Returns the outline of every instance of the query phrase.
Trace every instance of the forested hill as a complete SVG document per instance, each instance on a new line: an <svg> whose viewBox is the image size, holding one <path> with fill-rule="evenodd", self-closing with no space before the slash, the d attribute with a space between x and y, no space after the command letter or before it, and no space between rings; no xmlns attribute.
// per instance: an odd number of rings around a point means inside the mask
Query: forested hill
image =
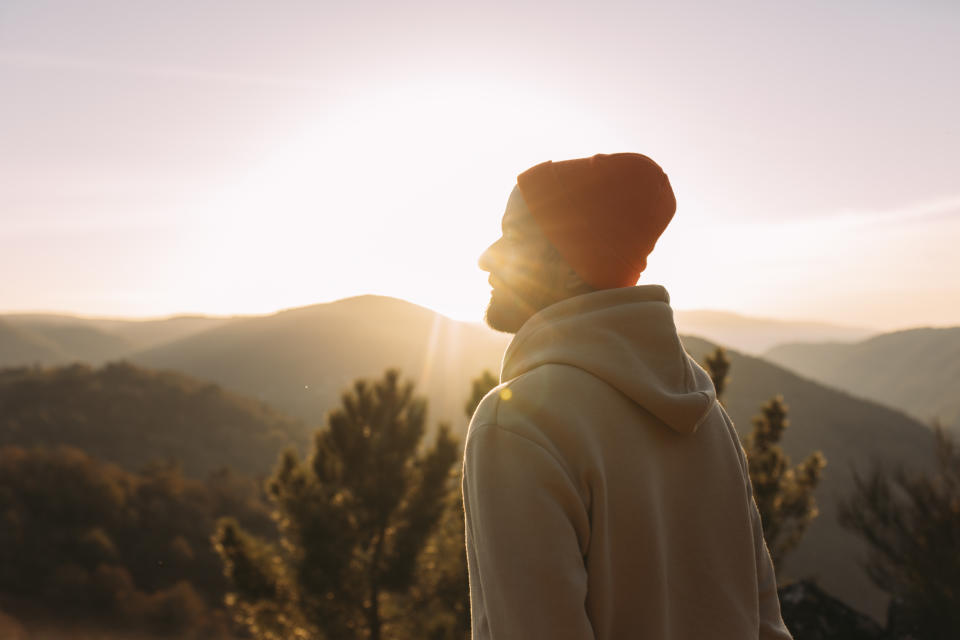
<svg viewBox="0 0 960 640"><path fill-rule="evenodd" d="M180 373L149 371L127 363L114 363L95 369L83 364L57 368L11 368L0 370L0 445L41 446L68 445L78 447L90 455L135 471L156 460L176 460L187 475L201 476L226 466L238 472L254 475L269 473L283 448L290 445L304 451L310 430L306 424L288 417L262 403L225 391L213 383L196 380Z"/></svg>

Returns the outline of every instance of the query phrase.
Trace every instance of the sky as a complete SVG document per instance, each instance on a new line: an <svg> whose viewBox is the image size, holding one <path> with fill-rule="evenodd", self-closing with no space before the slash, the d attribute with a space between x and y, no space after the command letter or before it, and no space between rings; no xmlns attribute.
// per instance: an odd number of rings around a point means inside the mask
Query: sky
<svg viewBox="0 0 960 640"><path fill-rule="evenodd" d="M112 317L264 313L367 293L397 296L463 320L480 320L490 291L476 258L498 236L500 218L517 174L536 163L627 150L648 154L668 172L678 200L677 214L651 256L641 282L664 284L678 309L715 309L768 317L815 320L883 329L960 324L960 5L952 0L761 2L400 2L88 1L1 0L0 5L0 312L53 311Z"/></svg>

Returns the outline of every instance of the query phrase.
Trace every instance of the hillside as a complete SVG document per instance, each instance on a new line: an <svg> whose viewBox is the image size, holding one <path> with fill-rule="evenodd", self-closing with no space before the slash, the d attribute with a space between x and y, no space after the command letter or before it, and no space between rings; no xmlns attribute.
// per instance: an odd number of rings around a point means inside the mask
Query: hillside
<svg viewBox="0 0 960 640"><path fill-rule="evenodd" d="M121 358L132 352L149 348L224 324L232 320L228 318L182 316L156 320L127 320L88 318L57 314L0 314L0 367L39 364L48 365L81 362L94 365ZM18 336L19 344L26 343L29 347L15 346L13 335Z"/></svg>
<svg viewBox="0 0 960 640"><path fill-rule="evenodd" d="M35 353L36 348L22 352L3 348L3 334L0 330L0 366L15 366L33 364L64 364L76 361L97 364L166 345L199 333L235 322L259 317L243 316L224 317L180 316L154 320L95 318L79 317L60 314L0 314L0 322L32 336L28 341L39 342L53 350L53 354ZM835 341L846 342L863 339L874 332L869 329L821 323L762 318L721 311L690 310L674 312L679 332L700 336L753 355L758 355L775 345L786 343ZM291 311L322 308L327 305L314 305ZM478 327L473 323L460 323L466 326Z"/></svg>
<svg viewBox="0 0 960 640"><path fill-rule="evenodd" d="M69 357L57 344L41 334L28 329L6 321L0 318L0 366L35 364L53 364L65 361Z"/></svg>
<svg viewBox="0 0 960 640"><path fill-rule="evenodd" d="M486 369L499 373L500 360L510 336L495 333L480 325L457 322L429 310L398 299L375 296L364 296L280 312L270 316L242 319L166 345L132 355L130 360L152 368L172 369L217 382L233 390L255 397L319 427L328 411L339 403L340 393L359 377L380 377L388 367L399 368L404 377L415 382L418 392L430 398L430 422L447 421L458 427L465 426L464 407L472 379Z"/></svg>
<svg viewBox="0 0 960 640"><path fill-rule="evenodd" d="M120 336L130 344L132 350L143 350L167 343L241 319L243 316L225 317L195 316L176 316L164 319L144 320L90 319L88 323L102 331Z"/></svg>
<svg viewBox="0 0 960 640"><path fill-rule="evenodd" d="M902 409L928 425L935 417L955 433L960 434L960 327L947 328L921 328L885 334L852 344L825 343L817 344L785 344L769 350L763 357L803 375L869 399Z"/></svg>
<svg viewBox="0 0 960 640"><path fill-rule="evenodd" d="M876 332L865 328L835 325L827 323L781 320L755 317L720 311L694 310L687 311L679 310L674 313L677 328L683 334L697 335L752 355L759 355L773 346L787 342L850 341L863 339Z"/></svg>
<svg viewBox="0 0 960 640"><path fill-rule="evenodd" d="M889 466L900 464L913 469L924 469L933 464L933 444L930 430L923 424L898 411L860 399L804 378L766 361L728 350L731 366L731 379L725 392L725 404L742 437L748 434L761 405L774 395L781 394L788 406L790 424L781 443L795 464L817 448L825 454L828 463L816 495L820 512L797 549L786 558L784 575L792 578L815 577L826 591L878 619L884 619L886 598L868 579L858 563L865 555L865 547L856 537L840 527L836 520L837 504L852 491L852 470L867 471L875 461ZM683 337L688 352L700 361L715 348L713 344L695 337Z"/></svg>
<svg viewBox="0 0 960 640"><path fill-rule="evenodd" d="M94 327L75 323L38 323L28 326L20 326L16 329L36 341L51 347L52 353L46 357L39 357L30 364L66 364L74 362L83 362L96 365L118 358L132 349L132 344L121 336L103 331ZM3 357L0 362L17 360Z"/></svg>
<svg viewBox="0 0 960 640"><path fill-rule="evenodd" d="M53 369L33 368L0 369L0 446L17 445L22 447L67 445L77 447L90 455L135 471L160 458L180 461L186 474L200 477L226 466L241 473L256 475L270 472L281 450L290 444L304 451L308 435L306 426L256 401L223 391L217 385L192 379L180 373L147 371L121 362L94 369L82 364Z"/></svg>

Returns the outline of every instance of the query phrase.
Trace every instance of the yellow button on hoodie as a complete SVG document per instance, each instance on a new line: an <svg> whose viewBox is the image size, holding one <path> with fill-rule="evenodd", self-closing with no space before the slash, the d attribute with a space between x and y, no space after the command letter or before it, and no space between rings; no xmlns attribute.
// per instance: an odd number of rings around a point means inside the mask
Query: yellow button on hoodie
<svg viewBox="0 0 960 640"><path fill-rule="evenodd" d="M483 399L471 421L465 445L463 487L473 632L475 640L589 639L730 640L791 638L781 619L773 570L749 482L744 455L731 421L717 401L710 377L685 353L676 332L666 290L658 286L642 286L598 291L559 302L532 316L515 336L504 356L500 384Z"/></svg>

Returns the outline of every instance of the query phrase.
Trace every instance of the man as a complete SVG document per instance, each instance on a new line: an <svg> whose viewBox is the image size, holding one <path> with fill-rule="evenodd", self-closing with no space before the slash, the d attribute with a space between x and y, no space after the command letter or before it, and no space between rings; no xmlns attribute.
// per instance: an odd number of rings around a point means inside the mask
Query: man
<svg viewBox="0 0 960 640"><path fill-rule="evenodd" d="M503 217L503 235L479 258L493 288L486 320L495 329L516 334L503 357L501 383L482 400L471 421L465 445L463 490L474 639L651 639L662 640L791 638L781 620L773 570L736 431L717 400L710 378L684 351L674 327L667 292L660 286L634 286L657 239L674 214L676 204L668 178L653 160L638 154L613 154L537 165L519 176Z"/></svg>

